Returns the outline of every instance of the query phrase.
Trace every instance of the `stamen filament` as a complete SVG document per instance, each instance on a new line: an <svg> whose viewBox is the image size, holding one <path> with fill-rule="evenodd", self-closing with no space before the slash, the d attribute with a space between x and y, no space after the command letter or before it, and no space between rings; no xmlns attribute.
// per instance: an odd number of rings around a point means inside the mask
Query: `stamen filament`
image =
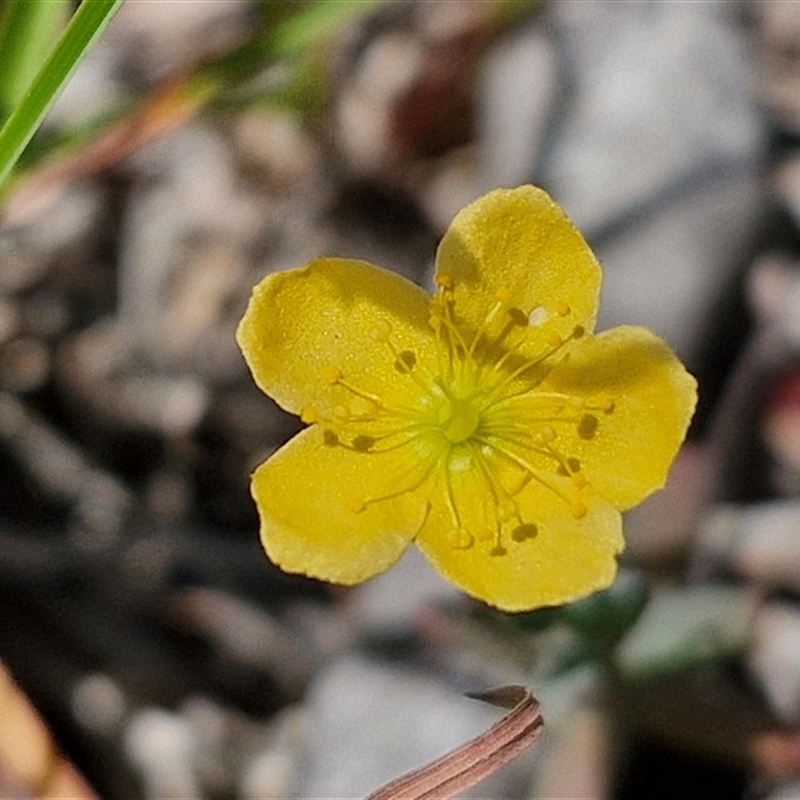
<svg viewBox="0 0 800 800"><path fill-rule="evenodd" d="M386 406L379 395L363 390L350 383L340 376L335 380L335 384L340 386L350 392L357 397L368 401L374 403L378 410L392 416L402 419L414 420L418 419L418 413L414 409L406 408L393 408Z"/></svg>
<svg viewBox="0 0 800 800"><path fill-rule="evenodd" d="M516 445L521 448L549 458L553 459L569 473L566 459L553 448L549 445L538 445L520 440L511 435L506 434L496 437L503 442L509 444ZM498 449L497 445L489 439L496 435L491 434L489 435L484 435L480 440L489 446ZM524 434L524 431L516 431L514 432Z"/></svg>
<svg viewBox="0 0 800 800"><path fill-rule="evenodd" d="M484 335L488 326L497 315L498 311L502 309L503 305L502 301L498 301L487 314L484 318L474 335L471 343L467 352L468 357L473 358L475 353L476 348L480 340Z"/></svg>
<svg viewBox="0 0 800 800"><path fill-rule="evenodd" d="M560 499L572 509L575 509L575 502L557 487L553 485L545 479L524 459L513 452L507 449L489 441L485 441L485 444L492 448L496 452L520 468L525 474L545 488L551 491Z"/></svg>
<svg viewBox="0 0 800 800"><path fill-rule="evenodd" d="M416 491L419 488L427 481L438 462L438 458L431 458L425 468L421 476L409 485L392 493L372 498L367 498L363 500L362 507L364 509L371 505L388 500L394 499L408 493ZM411 473L415 470L409 470L407 474Z"/></svg>

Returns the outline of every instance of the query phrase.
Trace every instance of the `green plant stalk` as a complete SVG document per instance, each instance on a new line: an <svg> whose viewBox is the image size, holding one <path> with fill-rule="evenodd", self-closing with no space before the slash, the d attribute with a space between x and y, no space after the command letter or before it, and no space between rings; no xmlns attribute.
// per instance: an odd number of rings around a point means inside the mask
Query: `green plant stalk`
<svg viewBox="0 0 800 800"><path fill-rule="evenodd" d="M303 7L294 13L269 25L267 30L215 63L202 68L201 72L220 80L225 88L240 85L260 72L265 66L278 60L307 57L345 26L371 11L386 0L321 0Z"/></svg>
<svg viewBox="0 0 800 800"><path fill-rule="evenodd" d="M11 172L17 161L83 57L99 36L122 4L123 0L83 0L54 49L37 74L28 91L0 130L0 196L2 194Z"/></svg>
<svg viewBox="0 0 800 800"><path fill-rule="evenodd" d="M9 115L22 99L46 57L54 46L69 17L70 11L70 0L49 0L45 2L30 2L26 0L5 0L0 15L0 101L0 124Z"/></svg>

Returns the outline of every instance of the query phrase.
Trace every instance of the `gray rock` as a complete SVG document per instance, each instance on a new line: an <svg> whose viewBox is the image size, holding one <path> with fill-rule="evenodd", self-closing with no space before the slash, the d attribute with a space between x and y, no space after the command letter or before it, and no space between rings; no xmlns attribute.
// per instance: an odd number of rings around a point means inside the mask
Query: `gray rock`
<svg viewBox="0 0 800 800"><path fill-rule="evenodd" d="M787 603L771 602L759 610L753 628L753 643L747 660L751 672L762 689L773 710L787 723L796 723L800 717L800 609Z"/></svg>
<svg viewBox="0 0 800 800"><path fill-rule="evenodd" d="M500 717L497 710L459 695L456 691L432 678L373 662L357 656L347 656L320 674L308 697L306 715L308 735L292 798L361 798L407 771L418 768L480 733ZM497 798L510 797L507 781L510 767L506 767L462 796L466 797Z"/></svg>
<svg viewBox="0 0 800 800"><path fill-rule="evenodd" d="M482 127L496 138L486 149L487 182L509 184L532 180L546 187L568 212L593 245L606 270L600 328L625 322L649 325L688 358L694 353L715 296L728 280L752 234L761 199L758 171L765 144L763 125L750 90L752 75L744 28L737 24L735 3L612 2L593 3L565 0L551 5L542 25L530 29L516 44L506 44L487 61L485 83L497 97L483 104L487 118ZM551 32L549 44L541 29Z"/></svg>

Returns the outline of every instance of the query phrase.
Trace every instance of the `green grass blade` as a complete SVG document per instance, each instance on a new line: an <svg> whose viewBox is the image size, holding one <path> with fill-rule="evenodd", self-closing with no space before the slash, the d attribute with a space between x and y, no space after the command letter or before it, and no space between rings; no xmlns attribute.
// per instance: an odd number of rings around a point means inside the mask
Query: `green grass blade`
<svg viewBox="0 0 800 800"><path fill-rule="evenodd" d="M55 100L84 56L122 4L123 0L83 0L53 51L40 70L24 97L0 130L0 187L1 191L19 157L40 125Z"/></svg>
<svg viewBox="0 0 800 800"><path fill-rule="evenodd" d="M0 121L5 120L22 99L36 74L55 44L70 15L70 0L49 0L45 2L31 2L27 0L5 0L0 15Z"/></svg>

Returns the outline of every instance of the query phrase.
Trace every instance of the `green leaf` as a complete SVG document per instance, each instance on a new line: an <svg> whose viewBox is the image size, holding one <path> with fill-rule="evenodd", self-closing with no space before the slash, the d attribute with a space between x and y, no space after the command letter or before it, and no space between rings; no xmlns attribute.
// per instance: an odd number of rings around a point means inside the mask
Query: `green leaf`
<svg viewBox="0 0 800 800"><path fill-rule="evenodd" d="M28 0L5 0L0 17L0 114L0 121L5 120L22 99L42 64L53 47L69 16L70 10L70 0L49 0L45 2L32 2Z"/></svg>
<svg viewBox="0 0 800 800"><path fill-rule="evenodd" d="M14 165L86 53L91 47L122 4L123 0L83 0L54 49L36 76L28 91L14 110L0 131L0 193L4 189Z"/></svg>

